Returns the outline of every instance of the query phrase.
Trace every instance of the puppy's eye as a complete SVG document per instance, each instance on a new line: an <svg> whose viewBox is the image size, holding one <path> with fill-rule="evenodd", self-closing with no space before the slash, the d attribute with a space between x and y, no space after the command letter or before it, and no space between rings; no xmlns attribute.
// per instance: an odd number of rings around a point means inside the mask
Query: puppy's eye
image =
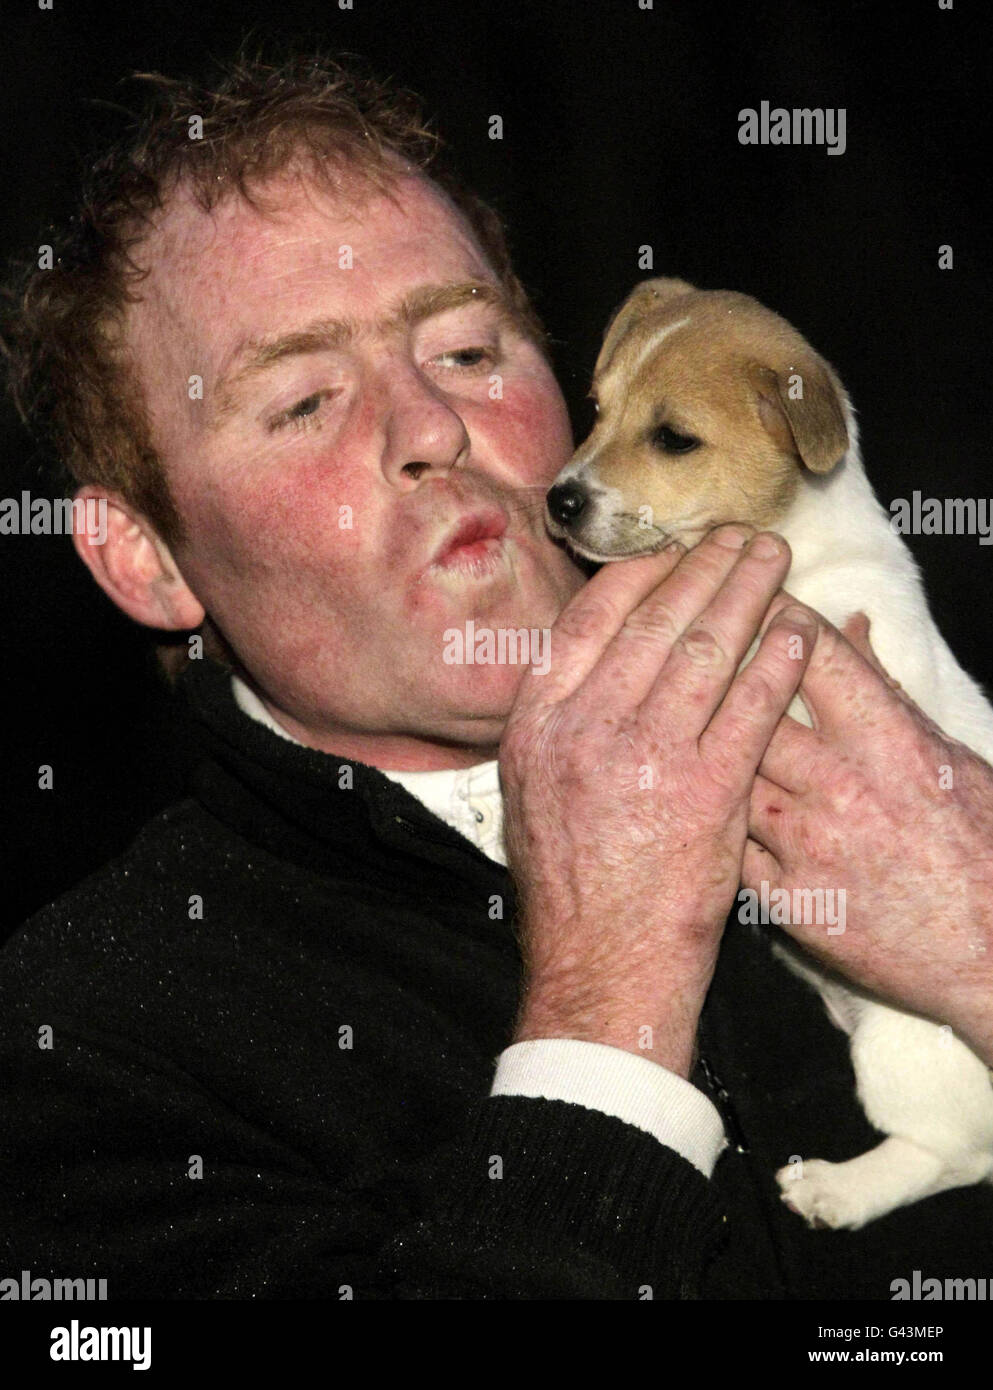
<svg viewBox="0 0 993 1390"><path fill-rule="evenodd" d="M685 454L697 448L701 442L697 437L681 434L665 425L661 425L654 430L651 439L653 446L668 454Z"/></svg>

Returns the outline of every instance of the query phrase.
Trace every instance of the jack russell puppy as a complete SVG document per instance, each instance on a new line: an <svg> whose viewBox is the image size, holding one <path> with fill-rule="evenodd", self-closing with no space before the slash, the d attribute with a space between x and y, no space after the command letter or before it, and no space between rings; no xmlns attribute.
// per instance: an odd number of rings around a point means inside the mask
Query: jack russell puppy
<svg viewBox="0 0 993 1390"><path fill-rule="evenodd" d="M599 401L596 426L556 479L546 498L548 528L581 556L601 563L651 552L675 538L692 547L709 529L734 520L781 533L793 551L788 590L839 628L858 609L869 615L873 647L886 670L942 729L993 763L993 711L977 684L959 667L931 617L914 558L893 530L862 469L853 410L837 375L788 323L749 297L732 292L701 292L681 280L662 278L641 282L610 322L595 369L593 395ZM993 1087L989 1068L945 1027L883 1004L825 971L785 936L772 949L820 993L832 1020L849 1034L858 1095L869 1121L887 1137L875 1148L846 1162L793 1161L775 1175L785 1203L813 1226L853 1229L932 1194L990 1179L993 1174ZM810 726L805 706L795 699L789 714Z"/></svg>

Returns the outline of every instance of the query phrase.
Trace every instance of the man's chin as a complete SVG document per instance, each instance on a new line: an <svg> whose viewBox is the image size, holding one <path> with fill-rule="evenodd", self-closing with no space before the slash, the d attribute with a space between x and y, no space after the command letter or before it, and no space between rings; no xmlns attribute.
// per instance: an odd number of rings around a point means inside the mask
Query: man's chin
<svg viewBox="0 0 993 1390"><path fill-rule="evenodd" d="M481 644L471 645L480 634L474 633L470 621L468 643L464 631L459 641L452 634L449 644L444 677L425 682L422 688L436 692L433 715L444 727L446 736L458 740L464 737L467 742L499 741L507 718L513 705L528 663L514 660L488 662L489 651ZM434 722L431 712L426 712L428 719Z"/></svg>

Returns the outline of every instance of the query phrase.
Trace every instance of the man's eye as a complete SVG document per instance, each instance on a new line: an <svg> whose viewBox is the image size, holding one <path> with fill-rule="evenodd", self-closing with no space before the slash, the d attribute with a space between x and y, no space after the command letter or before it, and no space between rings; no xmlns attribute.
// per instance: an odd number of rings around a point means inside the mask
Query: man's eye
<svg viewBox="0 0 993 1390"><path fill-rule="evenodd" d="M310 427L308 423L317 413L326 394L325 392L316 392L301 400L275 418L270 427L273 431L291 425L301 429Z"/></svg>
<svg viewBox="0 0 993 1390"><path fill-rule="evenodd" d="M490 349L483 347L471 347L438 354L432 361L443 366L453 366L457 369L470 369L487 363L493 360L493 354Z"/></svg>
<svg viewBox="0 0 993 1390"><path fill-rule="evenodd" d="M661 425L654 430L651 437L651 442L654 447L668 454L685 454L699 447L701 441L693 436L681 434L665 425Z"/></svg>

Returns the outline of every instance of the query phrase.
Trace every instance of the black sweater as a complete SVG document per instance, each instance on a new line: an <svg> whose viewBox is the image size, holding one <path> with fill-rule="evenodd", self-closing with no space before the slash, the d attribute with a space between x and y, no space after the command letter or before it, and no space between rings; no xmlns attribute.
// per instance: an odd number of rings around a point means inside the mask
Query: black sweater
<svg viewBox="0 0 993 1390"><path fill-rule="evenodd" d="M701 1061L691 1079L718 1103L733 1141L708 1181L686 1160L626 1122L564 1102L488 1095L498 1054L509 1043L521 979L509 875L377 770L290 744L239 711L220 667L194 662L179 686L200 727L192 796L151 821L127 852L24 925L0 954L0 1277L106 1278L112 1298L599 1298L791 1297L887 1298L897 1277L993 1277L993 1187L945 1192L853 1233L809 1230L780 1203L772 1172L793 1156L848 1159L878 1140L857 1106L845 1038L828 1022L818 998L774 960L761 933L730 922L700 1028Z"/></svg>

